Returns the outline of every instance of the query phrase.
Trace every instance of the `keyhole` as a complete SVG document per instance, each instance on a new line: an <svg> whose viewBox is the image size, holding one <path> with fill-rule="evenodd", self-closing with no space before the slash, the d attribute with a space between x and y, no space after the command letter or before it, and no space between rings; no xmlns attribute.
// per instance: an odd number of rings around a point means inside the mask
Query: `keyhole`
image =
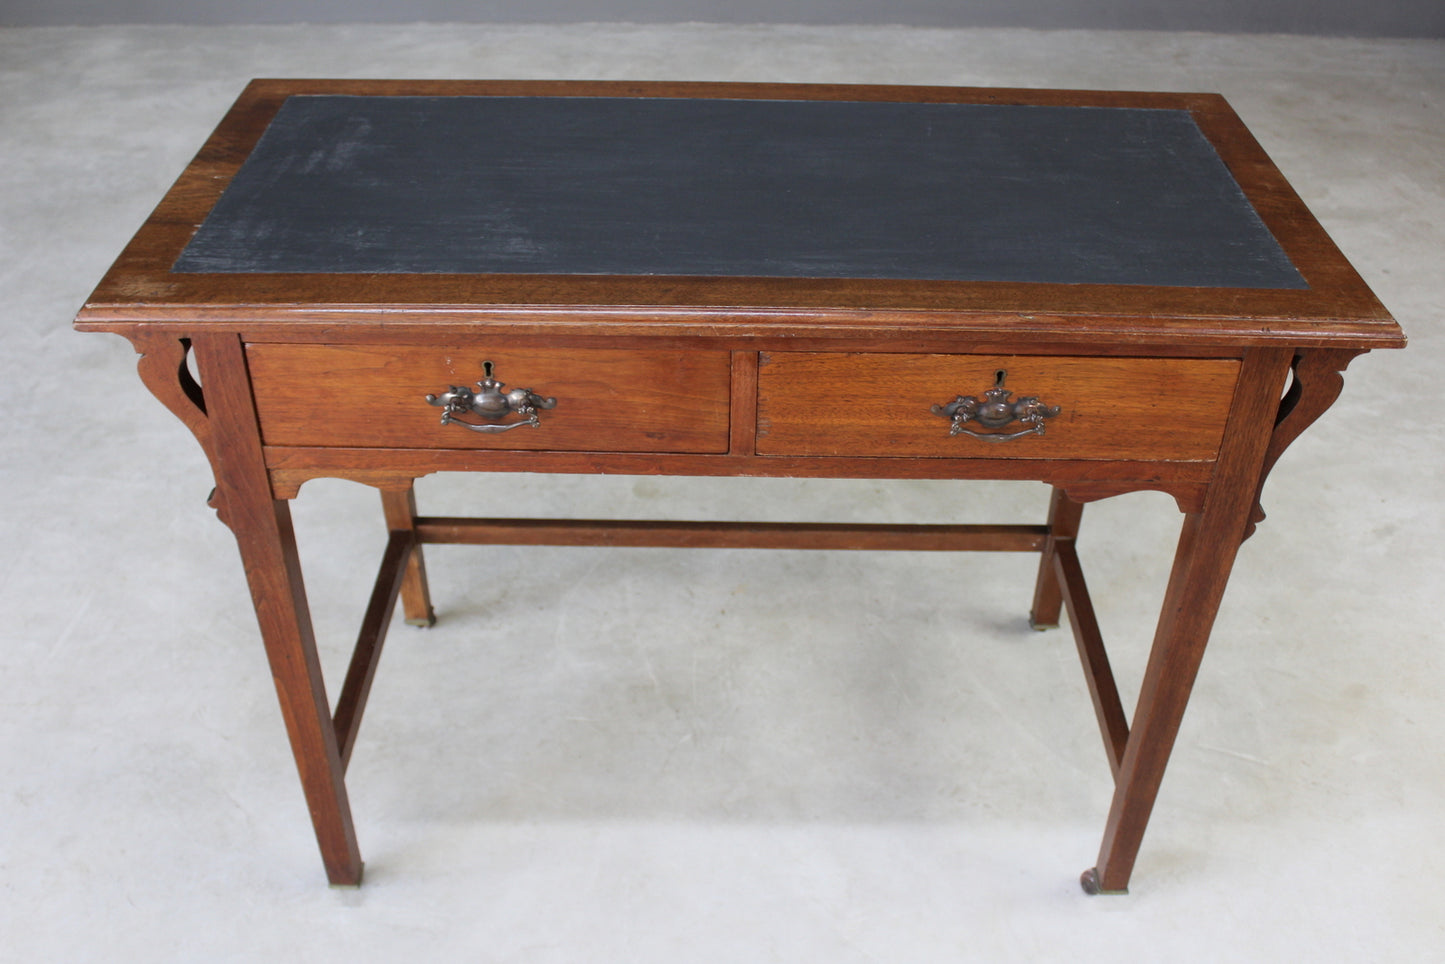
<svg viewBox="0 0 1445 964"><path fill-rule="evenodd" d="M995 371L995 388L1003 388L1007 375L1007 371L1001 369Z"/></svg>
<svg viewBox="0 0 1445 964"><path fill-rule="evenodd" d="M494 366L492 361L488 360L482 362L485 378L490 379L493 377L493 370Z"/></svg>

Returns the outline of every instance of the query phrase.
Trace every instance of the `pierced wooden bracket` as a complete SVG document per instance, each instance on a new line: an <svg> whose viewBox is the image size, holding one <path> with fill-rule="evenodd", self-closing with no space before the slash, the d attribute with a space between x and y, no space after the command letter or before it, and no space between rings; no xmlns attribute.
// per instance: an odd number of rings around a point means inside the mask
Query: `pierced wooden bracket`
<svg viewBox="0 0 1445 964"><path fill-rule="evenodd" d="M1281 399L1274 430L1267 448L1257 487L1254 507L1244 534L1246 540L1266 517L1260 501L1264 485L1275 463L1292 442L1333 404L1343 389L1343 372L1354 358L1366 352L1356 349L1311 349L1297 352L1291 364L1291 382Z"/></svg>
<svg viewBox="0 0 1445 964"><path fill-rule="evenodd" d="M127 335L133 346L141 356L137 364L139 376L150 392L187 426L199 443L211 464L213 476L217 475L217 466L203 388L188 369L187 360L191 346L190 340L163 333L140 330ZM225 508L220 502L219 491L214 489L207 501L224 524L230 525Z"/></svg>

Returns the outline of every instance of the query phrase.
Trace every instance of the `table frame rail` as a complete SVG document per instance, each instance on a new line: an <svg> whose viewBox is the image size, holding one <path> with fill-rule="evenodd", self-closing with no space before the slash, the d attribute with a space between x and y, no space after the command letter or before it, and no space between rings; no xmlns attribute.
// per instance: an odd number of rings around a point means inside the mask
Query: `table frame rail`
<svg viewBox="0 0 1445 964"><path fill-rule="evenodd" d="M411 487L416 476L452 468L523 470L545 466L515 455L453 453L454 466L438 453L389 453L386 465L361 472L361 479L382 490L388 528L392 533L335 713L328 706L287 501L302 479L322 475L349 477L347 452L332 453L338 464L307 464L292 478L273 461L279 452L263 446L240 333L203 330L182 337L141 326L127 332L142 355L140 370L146 385L196 434L215 470L217 486L210 503L237 538L287 729L329 879L335 885L358 885L362 871L344 780L391 613L400 598L409 622L427 626L433 619L420 546L427 542L807 548L1040 551L1042 557L1031 616L1035 626L1057 625L1060 609L1067 606L1116 786L1097 864L1081 878L1089 893L1124 893L1237 550L1262 514L1256 502L1266 474L1287 445L1334 401L1341 384L1339 373L1358 350L1247 349L1218 458L1212 465L1156 466L1180 474L1179 480L1098 478L1089 467L1054 463L1044 479L1056 490L1047 526L912 526L827 524L458 519L417 516ZM1125 717L1075 549L1081 503L1140 488L1164 489L1174 494L1186 516L1132 722ZM774 468L802 474L871 475L886 460L831 460L813 469L791 460ZM746 456L731 454L688 461L697 474L741 474ZM582 471L617 471L641 466L581 452L574 460ZM1027 477L1033 469L990 464L959 473L959 477ZM565 460L544 467L559 472L575 466ZM734 356L735 376L750 369Z"/></svg>
<svg viewBox="0 0 1445 964"><path fill-rule="evenodd" d="M1083 505L1055 489L1048 524L887 524L720 522L433 517L416 515L413 489L382 490L389 527L388 541L331 722L339 752L339 766L344 774L356 743L363 712L397 602L407 596L406 611L432 613L423 569L420 579L408 577L419 569L423 544L510 545L888 551L1030 551L1042 554L1031 622L1036 629L1056 628L1061 608L1066 606L1097 715L1111 770L1117 781L1129 739L1129 729L1075 547Z"/></svg>

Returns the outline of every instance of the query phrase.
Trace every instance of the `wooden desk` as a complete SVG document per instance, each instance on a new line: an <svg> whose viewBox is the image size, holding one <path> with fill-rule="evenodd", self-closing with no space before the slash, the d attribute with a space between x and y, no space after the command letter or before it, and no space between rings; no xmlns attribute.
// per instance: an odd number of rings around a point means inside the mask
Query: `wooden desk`
<svg viewBox="0 0 1445 964"><path fill-rule="evenodd" d="M396 599L412 623L431 623L422 543L490 543L1034 551L1041 555L1031 614L1036 627L1054 626L1067 606L1116 786L1097 863L1082 878L1088 892L1124 892L1237 549L1263 517L1258 493L1280 452L1334 401L1354 355L1405 344L1402 334L1224 101L1215 95L779 85L313 81L254 81L101 283L75 326L129 337L146 386L193 431L215 469L214 507L236 536L329 880L357 884L363 871L343 778ZM901 526L458 519L417 516L413 479L438 471L1038 480L1054 487L1049 519L1037 526ZM1084 502L1144 488L1170 493L1185 514L1178 549L1132 724L1117 693L1074 548ZM326 475L378 487L391 537L334 712L323 685L287 506L305 480Z"/></svg>

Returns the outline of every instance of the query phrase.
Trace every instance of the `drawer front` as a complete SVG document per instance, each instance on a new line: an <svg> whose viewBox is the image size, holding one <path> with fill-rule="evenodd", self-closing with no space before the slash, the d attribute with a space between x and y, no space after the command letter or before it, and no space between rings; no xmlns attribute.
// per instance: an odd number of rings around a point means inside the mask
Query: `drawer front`
<svg viewBox="0 0 1445 964"><path fill-rule="evenodd" d="M247 355L264 442L269 445L286 446L715 453L727 451L730 366L727 352L636 351L572 349L504 350L393 346L250 344ZM482 434L457 422L500 426L525 420L514 413L494 422L469 414L443 425L444 408L429 404L426 395L441 396L457 385L480 394L487 362L503 393L521 388L556 400L554 407L537 411L538 425Z"/></svg>
<svg viewBox="0 0 1445 964"><path fill-rule="evenodd" d="M759 455L1209 461L1217 455L1240 364L1231 359L1126 358L785 352L763 354L759 375L757 451ZM1008 404L1030 395L1056 413L1035 424L1017 420L995 429L970 419L951 435L952 419L932 412L961 396L989 403L985 393L996 386L1001 372ZM968 431L996 436L976 439ZM1041 435L1028 431L1041 423Z"/></svg>

